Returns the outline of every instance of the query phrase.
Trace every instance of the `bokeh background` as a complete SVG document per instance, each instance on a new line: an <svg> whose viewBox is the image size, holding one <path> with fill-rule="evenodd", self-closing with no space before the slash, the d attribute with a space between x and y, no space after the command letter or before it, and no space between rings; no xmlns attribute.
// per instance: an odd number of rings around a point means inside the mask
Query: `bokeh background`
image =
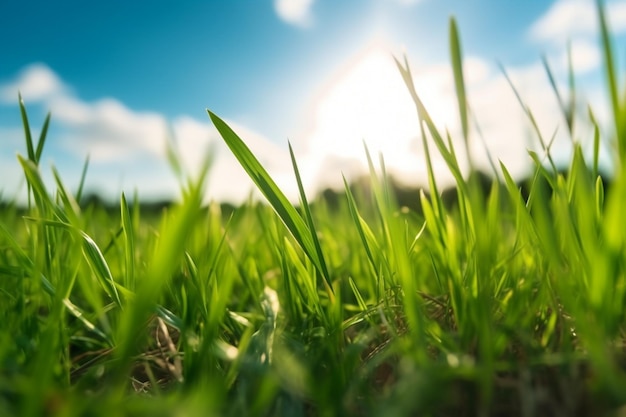
<svg viewBox="0 0 626 417"><path fill-rule="evenodd" d="M326 0L132 1L87 2L68 0L54 2L32 1L0 1L0 189L2 200L21 200L27 194L15 153L26 154L17 96L22 92L36 136L48 111L53 115L41 169L47 177L53 164L69 186L77 186L85 158L90 157L86 188L114 202L121 192L137 191L144 200L176 199L180 188L166 158L166 142L174 142L186 170L193 175L208 150L214 157L206 199L239 203L249 196L253 186L209 122L207 108L224 118L251 148L289 197L298 199L287 147L288 140L293 145L305 185L310 193L342 185L342 174L354 181L365 169L364 141L373 154L382 153L389 171L401 183L418 187L425 184L425 168L415 109L393 59L408 59L418 91L438 126L447 129L458 147L462 144L448 49L448 22L455 15L461 32L465 72L473 118L471 153L483 168L488 166L485 148L517 177L525 176L530 165L526 149L539 149L537 138L504 75L504 69L537 119L541 132L548 141L554 138L552 150L557 161L567 161L572 143L541 59L546 57L565 96L567 90L568 44L576 77L578 127L574 135L591 149L587 110L590 104L609 138L608 112L594 0L533 0L521 1L483 0ZM626 43L626 1L606 1L609 20L620 59ZM451 179L442 161L435 159L435 169L443 183ZM604 166L610 171L611 146L605 143L601 155Z"/></svg>

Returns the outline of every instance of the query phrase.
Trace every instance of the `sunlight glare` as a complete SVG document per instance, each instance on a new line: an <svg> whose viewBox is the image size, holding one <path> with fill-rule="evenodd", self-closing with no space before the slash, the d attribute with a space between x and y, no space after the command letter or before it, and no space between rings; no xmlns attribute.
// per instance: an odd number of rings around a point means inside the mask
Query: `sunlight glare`
<svg viewBox="0 0 626 417"><path fill-rule="evenodd" d="M338 75L319 96L314 107L314 117L313 128L308 137L309 149L316 153L342 158L352 158L364 161L363 141L374 156L381 151L388 166L396 166L401 169L407 164L415 164L416 153L421 154L421 147L418 143L419 133L419 126L415 107L393 59L391 50L380 43L374 43L348 65ZM432 117L438 125L450 127L456 123L454 117L450 117L451 99L446 69L441 71L415 72L416 87Z"/></svg>

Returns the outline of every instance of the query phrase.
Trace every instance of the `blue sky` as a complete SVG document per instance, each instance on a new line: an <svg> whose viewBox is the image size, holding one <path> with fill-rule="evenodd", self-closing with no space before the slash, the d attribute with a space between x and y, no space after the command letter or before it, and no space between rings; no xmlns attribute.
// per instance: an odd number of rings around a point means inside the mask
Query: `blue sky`
<svg viewBox="0 0 626 417"><path fill-rule="evenodd" d="M288 138L294 144L309 190L340 183L342 173L350 177L360 174L363 163L362 141L383 154L393 173L406 182L423 184L423 156L417 144L418 128L411 103L391 57L407 54L418 89L439 125L454 134L458 131L448 63L448 18L455 15L461 32L472 107L491 153L521 175L527 167L525 149L534 146L518 105L497 66L503 64L539 117L545 136L565 133L539 60L545 54L563 81L566 40L572 41L582 100L591 102L601 115L606 111L601 91L600 64L593 0L531 0L520 2L493 0L274 0L186 1L114 1L4 2L0 3L0 120L0 161L6 174L0 180L0 189L6 198L22 194L15 152L25 153L17 104L17 90L22 91L35 130L40 126L46 111L52 111L52 126L42 168L46 175L54 164L70 186L76 182L86 155L92 159L87 185L111 197L136 189L147 198L176 196L177 184L165 161L164 142L171 131L190 172L199 166L204 149L211 148L217 155L208 192L209 198L239 201L247 195L251 186L208 122L206 107L227 120L255 151L288 194L295 191L286 148ZM626 28L626 1L607 2L617 44L623 45L623 33ZM482 142L477 139L472 152L485 162ZM567 140L555 141L555 150L567 156ZM580 139L585 140L586 132L581 128Z"/></svg>

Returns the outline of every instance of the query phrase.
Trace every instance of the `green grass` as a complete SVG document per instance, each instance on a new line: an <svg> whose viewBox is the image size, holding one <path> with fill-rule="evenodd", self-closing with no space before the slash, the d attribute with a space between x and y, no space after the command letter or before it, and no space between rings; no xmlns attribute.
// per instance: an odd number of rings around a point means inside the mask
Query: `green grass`
<svg viewBox="0 0 626 417"><path fill-rule="evenodd" d="M376 164L365 148L371 170L367 190L354 189L347 184L337 207L305 195L293 150L291 156L301 204L292 205L238 135L213 112L208 115L231 150L270 204L250 202L225 215L218 204L202 205L210 157L198 178L189 178L171 147L167 155L181 183L182 200L157 216L143 211L136 196L130 203L123 194L116 213L97 205L80 205L88 162L74 194L54 170L55 190L47 190L39 168L49 117L36 144L32 137L24 103L20 100L28 156L19 158L28 186L28 205L24 210L9 202L0 213L0 416L162 415L303 416L619 415L626 405L626 233L622 214L626 203L626 115L601 2L597 2L614 133L603 136L591 110L589 120L597 127L593 138L578 138L574 123L575 85L571 68L567 92L558 91L549 65L545 65L575 147L567 172L559 171L550 158L550 144L541 137L544 155L529 151L529 161L534 167L529 186L523 193L504 165L491 161L497 181L486 191L475 176L463 174L458 154L472 162L467 151L472 140L471 109L466 97L460 40L454 19L450 24L451 57L465 149L458 153L448 135L438 131L415 90L408 65L396 62L414 102L421 127L431 192L414 195L422 208L416 212L399 206L382 158ZM432 169L431 152L442 155L457 183L457 204L445 204ZM598 150L601 139L615 147L615 171L611 188L605 190L598 165ZM582 155L582 140L594 140L594 155ZM533 113L517 95L532 124Z"/></svg>

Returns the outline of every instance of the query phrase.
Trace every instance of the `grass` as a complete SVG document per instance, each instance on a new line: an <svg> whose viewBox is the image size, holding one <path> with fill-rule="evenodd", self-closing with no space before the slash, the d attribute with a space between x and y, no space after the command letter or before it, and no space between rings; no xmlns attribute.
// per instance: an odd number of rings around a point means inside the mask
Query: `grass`
<svg viewBox="0 0 626 417"><path fill-rule="evenodd" d="M625 302L626 292L626 233L621 216L626 203L626 115L601 2L597 3L615 134L604 137L591 111L595 149L590 165L577 138L572 113L576 103L573 74L566 95L560 91L546 62L547 72L560 103L575 148L566 174L558 170L549 156L550 144L539 136L545 155L528 151L534 169L528 189L523 193L504 165L491 161L497 180L485 192L474 175L464 176L450 137L437 130L414 87L408 64L398 61L399 70L417 107L432 192L418 194L420 212L399 207L382 158L377 165L367 153L370 169L368 192L359 192L346 183L345 194L335 208L319 198L309 202L303 190L295 156L290 152L301 203L292 205L238 135L215 114L208 112L217 130L270 204L250 202L225 215L217 204L202 205L209 159L199 178L188 177L171 148L167 153L181 183L181 201L156 216L144 213L136 197L130 202L122 194L117 213L95 205L81 205L87 162L76 194L69 191L55 170L56 190L46 190L39 168L49 117L36 144L32 137L25 107L20 99L28 156L19 158L30 191L26 210L9 203L0 212L0 415L38 416L121 415L449 416L624 415L626 402ZM471 114L465 91L461 46L456 23L450 20L450 46L463 138L470 167ZM431 164L432 147L444 158L457 183L456 205L444 204ZM605 191L598 164L598 150L601 139L616 147L613 185ZM534 116L519 94L520 103L533 124Z"/></svg>

